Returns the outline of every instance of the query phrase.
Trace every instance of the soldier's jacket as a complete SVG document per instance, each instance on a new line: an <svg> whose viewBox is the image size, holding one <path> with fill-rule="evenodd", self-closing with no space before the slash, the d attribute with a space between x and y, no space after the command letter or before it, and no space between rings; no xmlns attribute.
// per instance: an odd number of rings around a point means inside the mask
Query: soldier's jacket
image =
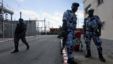
<svg viewBox="0 0 113 64"><path fill-rule="evenodd" d="M91 32L98 36L102 35L101 34L101 30L102 22L101 22L99 17L98 16L94 16L91 18L87 17L86 19L85 17L84 24L84 31L86 35L88 32Z"/></svg>
<svg viewBox="0 0 113 64"><path fill-rule="evenodd" d="M26 24L22 23L18 23L15 30L15 37L20 36L25 36L26 30Z"/></svg>
<svg viewBox="0 0 113 64"><path fill-rule="evenodd" d="M68 32L72 31L76 29L76 24L77 18L75 14L70 10L68 10L64 12L63 17L63 27L62 25L63 29L64 30Z"/></svg>

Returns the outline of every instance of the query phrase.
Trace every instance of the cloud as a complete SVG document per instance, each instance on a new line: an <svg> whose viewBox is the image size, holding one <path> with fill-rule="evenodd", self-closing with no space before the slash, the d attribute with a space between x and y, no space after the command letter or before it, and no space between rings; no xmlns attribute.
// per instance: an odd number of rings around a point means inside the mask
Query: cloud
<svg viewBox="0 0 113 64"><path fill-rule="evenodd" d="M21 16L19 16L21 10L22 14L22 18L25 20L30 20L28 19L35 20L44 20L44 18L45 18L47 26L50 27L58 28L58 27L62 25L62 14L63 16L62 12L56 12L56 11L52 13L46 12L40 12L40 13L37 11L30 10L24 9L20 10L15 10L14 12L14 16L15 20L19 20L17 19ZM40 22L40 27L44 25L42 24L44 23Z"/></svg>
<svg viewBox="0 0 113 64"><path fill-rule="evenodd" d="M46 12L41 15L45 16L45 19L46 17L49 22L50 20L50 25L51 23L50 27L57 27L57 28L62 25L62 18L63 12L59 12L49 13ZM84 11L82 10L78 10L76 14L77 14L77 28L82 28L84 19Z"/></svg>
<svg viewBox="0 0 113 64"><path fill-rule="evenodd" d="M22 18L26 19L24 20L33 19L37 19L39 17L37 13L36 12L32 10L27 10L24 9L20 10L15 10L14 12L16 13L13 15L18 16L19 19L19 17L20 11L22 12Z"/></svg>
<svg viewBox="0 0 113 64"><path fill-rule="evenodd" d="M50 22L50 27L57 27L57 28L62 25L62 15L64 15L60 12L56 12L49 14L51 13L49 13L46 12L41 15L45 16L46 19L48 19L46 20Z"/></svg>
<svg viewBox="0 0 113 64"><path fill-rule="evenodd" d="M26 0L16 0L19 2L24 2Z"/></svg>
<svg viewBox="0 0 113 64"><path fill-rule="evenodd" d="M22 13L22 18L26 19L24 20L30 20L28 19L35 20L33 19L38 20L44 20L44 17L46 21L46 25L49 27L57 28L62 25L62 18L63 12L53 11L55 12L40 12L32 10L23 9L21 10L16 10L15 11L14 17L17 18L19 18L19 12L21 11ZM78 23L77 26L78 27L82 27L84 18L84 12L82 10L78 10L76 14L77 14L78 21L76 22ZM43 24L41 21L39 26L41 26L39 27L43 26Z"/></svg>
<svg viewBox="0 0 113 64"><path fill-rule="evenodd" d="M77 28L82 28L83 27L84 17L84 11L82 10L78 10L76 14L77 14L77 20L78 18L77 23Z"/></svg>
<svg viewBox="0 0 113 64"><path fill-rule="evenodd" d="M80 10L78 10L77 13L76 13L78 18L80 19L84 19L84 11Z"/></svg>

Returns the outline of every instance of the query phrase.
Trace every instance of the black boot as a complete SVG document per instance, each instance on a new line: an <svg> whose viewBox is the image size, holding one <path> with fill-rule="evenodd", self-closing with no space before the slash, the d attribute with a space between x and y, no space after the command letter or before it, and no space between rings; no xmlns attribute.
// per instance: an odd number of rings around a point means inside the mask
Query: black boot
<svg viewBox="0 0 113 64"><path fill-rule="evenodd" d="M68 64L78 64L78 63L74 61L74 58L70 58L72 59L68 59Z"/></svg>
<svg viewBox="0 0 113 64"><path fill-rule="evenodd" d="M88 52L87 53L85 57L87 58L91 57L91 53L90 49L86 51Z"/></svg>
<svg viewBox="0 0 113 64"><path fill-rule="evenodd" d="M102 48L97 50L99 51L98 52L100 61L105 62L106 62L106 61L103 56L102 52Z"/></svg>
<svg viewBox="0 0 113 64"><path fill-rule="evenodd" d="M19 52L18 46L18 42L15 42L15 50L10 53L15 53Z"/></svg>
<svg viewBox="0 0 113 64"><path fill-rule="evenodd" d="M26 49L29 50L30 47L29 46L28 44Z"/></svg>
<svg viewBox="0 0 113 64"><path fill-rule="evenodd" d="M15 50L10 53L15 53L19 52L19 50Z"/></svg>
<svg viewBox="0 0 113 64"><path fill-rule="evenodd" d="M100 61L105 62L106 62L106 61L102 55L100 56L99 57Z"/></svg>
<svg viewBox="0 0 113 64"><path fill-rule="evenodd" d="M29 44L25 41L26 49L27 50L31 49L30 48Z"/></svg>

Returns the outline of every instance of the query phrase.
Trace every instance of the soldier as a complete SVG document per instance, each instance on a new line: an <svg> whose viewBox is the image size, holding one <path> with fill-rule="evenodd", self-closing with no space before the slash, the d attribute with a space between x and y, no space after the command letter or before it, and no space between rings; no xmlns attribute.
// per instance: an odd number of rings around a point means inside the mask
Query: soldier
<svg viewBox="0 0 113 64"><path fill-rule="evenodd" d="M65 44L67 49L68 59L68 64L77 64L74 62L74 58L72 52L73 54L73 45L74 33L76 29L76 26L77 18L75 14L75 13L78 9L79 5L78 3L73 3L71 7L71 10L68 10L64 12L63 19L63 23L62 28L63 26L63 31L64 31L66 36L65 36L63 41L64 41Z"/></svg>
<svg viewBox="0 0 113 64"><path fill-rule="evenodd" d="M86 46L87 53L85 57L87 58L91 57L90 44L92 38L94 42L97 47L99 58L101 61L105 62L105 60L102 54L102 46L101 48L102 41L100 40L101 32L102 22L101 22L99 17L95 15L94 14L94 9L90 9L88 12L88 16L89 17L85 18L84 25L84 29L85 35L84 33Z"/></svg>
<svg viewBox="0 0 113 64"><path fill-rule="evenodd" d="M26 40L25 37L26 29L26 25L23 20L23 19L20 18L19 20L19 24L18 22L16 29L15 28L14 41L15 50L12 52L10 53L15 53L19 52L18 48L19 40L21 39L24 44L25 44L27 48L26 47L27 51L29 49L29 45Z"/></svg>

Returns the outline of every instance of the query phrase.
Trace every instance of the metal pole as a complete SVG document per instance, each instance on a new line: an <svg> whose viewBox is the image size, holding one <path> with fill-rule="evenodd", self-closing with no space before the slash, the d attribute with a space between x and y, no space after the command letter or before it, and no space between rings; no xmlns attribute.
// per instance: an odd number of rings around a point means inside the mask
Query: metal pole
<svg viewBox="0 0 113 64"><path fill-rule="evenodd" d="M22 18L22 12L20 12L20 18Z"/></svg>
<svg viewBox="0 0 113 64"><path fill-rule="evenodd" d="M11 21L12 23L12 39L13 37L13 21Z"/></svg>
<svg viewBox="0 0 113 64"><path fill-rule="evenodd" d="M2 8L1 8L2 20L3 24L2 22L2 28L3 36L2 36L4 40L4 21L3 10L3 0L2 1Z"/></svg>
<svg viewBox="0 0 113 64"><path fill-rule="evenodd" d="M45 22L46 20L44 18L44 31L46 35L46 26Z"/></svg>
<svg viewBox="0 0 113 64"><path fill-rule="evenodd" d="M38 34L39 36L39 21L37 19L37 24L38 24L37 28Z"/></svg>
<svg viewBox="0 0 113 64"><path fill-rule="evenodd" d="M11 14L11 22L13 19L12 18L13 14Z"/></svg>
<svg viewBox="0 0 113 64"><path fill-rule="evenodd" d="M46 31L45 26L45 21L47 20L43 19L45 20L37 20L38 22L38 30L40 30L39 33L41 32L45 32ZM40 28L39 22L43 23L42 24L42 26Z"/></svg>
<svg viewBox="0 0 113 64"><path fill-rule="evenodd" d="M12 27L12 39L13 37L13 33L14 29L13 31L13 25L12 14L11 15L11 19L12 25L11 23Z"/></svg>

